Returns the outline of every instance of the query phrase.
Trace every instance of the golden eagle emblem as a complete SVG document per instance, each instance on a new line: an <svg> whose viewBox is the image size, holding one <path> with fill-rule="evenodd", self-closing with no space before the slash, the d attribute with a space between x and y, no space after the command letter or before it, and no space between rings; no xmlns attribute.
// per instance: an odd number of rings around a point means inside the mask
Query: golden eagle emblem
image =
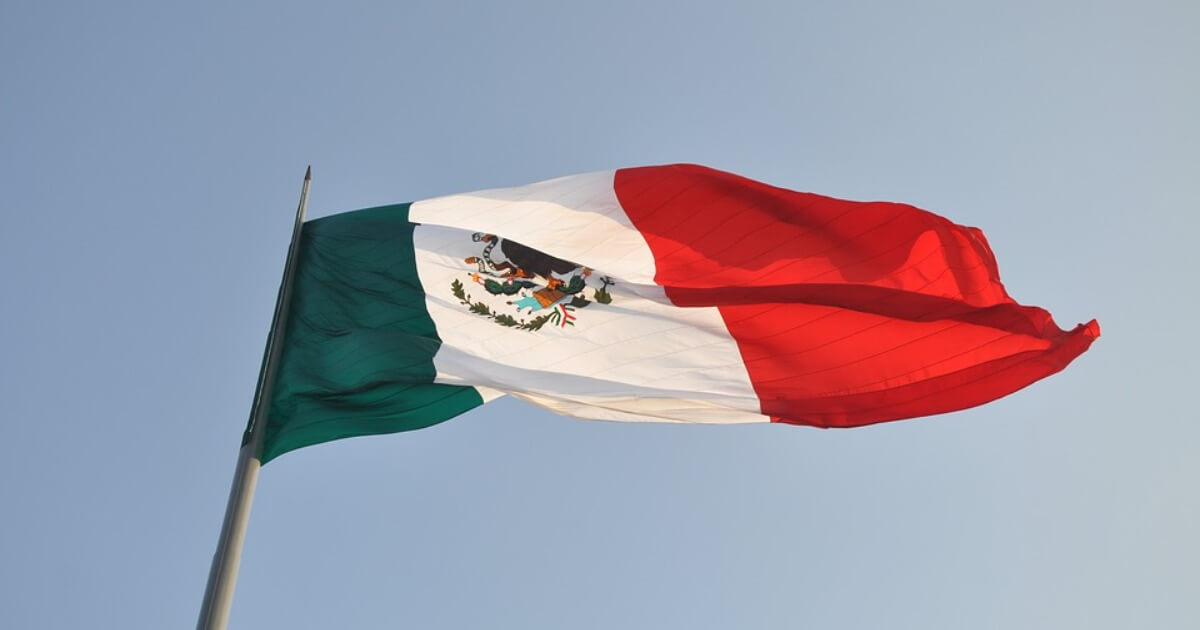
<svg viewBox="0 0 1200 630"><path fill-rule="evenodd" d="M608 277L597 277L591 269L550 255L511 240L484 233L474 233L473 241L484 245L479 255L465 258L464 263L474 266L474 270L466 274L472 284L482 287L489 295L507 297L504 303L516 314L498 312L486 302L473 300L463 282L456 279L451 284L451 292L469 311L503 326L535 331L548 324L564 328L575 325L576 311L593 303L609 304L613 299L607 288L615 283Z"/></svg>

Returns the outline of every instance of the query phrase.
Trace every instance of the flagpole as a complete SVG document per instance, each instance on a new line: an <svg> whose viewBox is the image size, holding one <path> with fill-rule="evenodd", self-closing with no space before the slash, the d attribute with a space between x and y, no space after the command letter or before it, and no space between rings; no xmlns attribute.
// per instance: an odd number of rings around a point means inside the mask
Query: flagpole
<svg viewBox="0 0 1200 630"><path fill-rule="evenodd" d="M247 429L244 433L218 544L213 559L197 626L197 630L224 630L228 623L240 562L240 557L261 462L260 458L276 369L286 328L286 323L299 240L305 215L311 179L311 165L305 174L282 279L279 289L271 328L265 348Z"/></svg>

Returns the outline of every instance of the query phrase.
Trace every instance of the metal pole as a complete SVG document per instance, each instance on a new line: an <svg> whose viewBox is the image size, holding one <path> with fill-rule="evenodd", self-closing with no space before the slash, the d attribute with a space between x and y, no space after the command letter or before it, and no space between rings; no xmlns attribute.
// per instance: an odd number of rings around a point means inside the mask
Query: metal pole
<svg viewBox="0 0 1200 630"><path fill-rule="evenodd" d="M210 572L197 626L198 630L225 630L230 613L240 561L241 553L259 470L264 431L268 415L276 368L286 328L286 322L299 239L304 219L311 180L311 166L306 171L283 275L278 293L271 330L266 345L248 425L242 441L223 524Z"/></svg>

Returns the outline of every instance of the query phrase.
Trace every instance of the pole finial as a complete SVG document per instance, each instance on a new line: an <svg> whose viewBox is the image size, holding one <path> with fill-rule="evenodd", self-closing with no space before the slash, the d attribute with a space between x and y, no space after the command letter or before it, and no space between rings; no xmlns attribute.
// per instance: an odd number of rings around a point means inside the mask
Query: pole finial
<svg viewBox="0 0 1200 630"><path fill-rule="evenodd" d="M306 170L305 177L303 178L307 181L310 181L312 177L312 172L311 165L309 165Z"/></svg>

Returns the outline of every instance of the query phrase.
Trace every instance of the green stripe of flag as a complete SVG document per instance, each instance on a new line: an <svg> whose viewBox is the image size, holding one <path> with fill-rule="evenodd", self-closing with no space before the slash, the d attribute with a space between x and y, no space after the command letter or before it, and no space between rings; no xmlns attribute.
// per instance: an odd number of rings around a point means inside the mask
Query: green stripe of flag
<svg viewBox="0 0 1200 630"><path fill-rule="evenodd" d="M344 213L305 223L298 249L290 313L261 456L263 464L290 450L346 437L407 431L437 424L483 403L475 388L432 383L436 374L433 359L442 342L426 309L423 291L417 273L413 248L413 226L408 220L409 204L398 204Z"/></svg>

